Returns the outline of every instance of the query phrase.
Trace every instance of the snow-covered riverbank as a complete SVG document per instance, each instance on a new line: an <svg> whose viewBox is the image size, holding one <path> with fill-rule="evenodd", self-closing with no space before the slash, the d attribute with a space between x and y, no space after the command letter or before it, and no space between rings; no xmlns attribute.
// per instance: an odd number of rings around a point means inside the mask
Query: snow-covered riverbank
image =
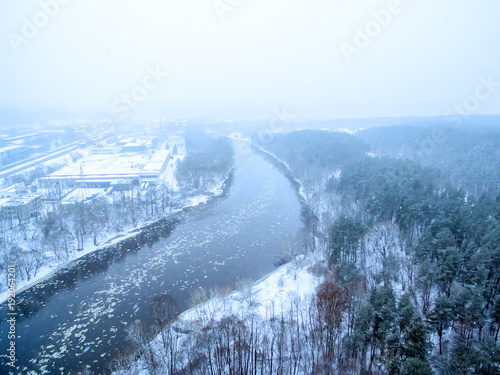
<svg viewBox="0 0 500 375"><path fill-rule="evenodd" d="M121 231L117 233L113 233L109 235L97 245L94 245L90 238L85 242L82 250L73 252L65 259L56 262L52 257L50 262L41 267L36 274L28 280L16 278L16 295L44 281L49 279L62 269L87 255L116 244L129 238L135 236L148 226L159 220L173 216L183 211L200 205L209 204L210 200L221 196L225 191L229 184L230 176L227 179L223 180L204 194L197 195L186 198L181 208L174 209L167 213L149 220L141 220L134 229L133 225L129 225ZM5 270L0 273L0 304L6 302L8 296L6 280L7 280Z"/></svg>
<svg viewBox="0 0 500 375"><path fill-rule="evenodd" d="M272 323L275 319L292 314L306 317L311 304L311 300L318 286L325 278L314 270L326 265L326 261L321 253L311 253L307 255L300 255L295 260L284 265L252 284L242 286L239 290L224 296L217 296L182 313L173 324L171 329L177 336L177 345L180 355L178 367L185 367L189 359L188 353L180 348L189 348L195 345L196 336L208 327L227 319L237 318L247 322L251 320L258 324L262 333L271 335ZM133 374L150 375L145 358L141 357L131 368L113 373L117 375ZM163 334L159 334L150 344L159 359L163 354ZM158 373L162 373L160 368Z"/></svg>

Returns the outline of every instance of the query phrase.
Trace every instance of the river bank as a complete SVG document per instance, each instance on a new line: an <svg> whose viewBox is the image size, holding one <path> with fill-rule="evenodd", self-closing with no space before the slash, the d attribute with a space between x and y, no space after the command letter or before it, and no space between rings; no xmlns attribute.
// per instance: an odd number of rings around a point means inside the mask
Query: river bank
<svg viewBox="0 0 500 375"><path fill-rule="evenodd" d="M227 295L216 296L181 313L163 334L159 333L150 343L150 349L149 356L156 356L158 365L156 373L163 371L167 374L173 364L180 374L184 371L200 372L199 363L192 364L192 359L198 355L202 358L206 352L198 343L202 336L216 327L234 321L247 327L258 327L257 334L272 337L276 326L272 323L292 316L299 319L301 324L307 325L307 320L312 300L317 288L325 279L324 273L317 271L326 268L326 260L323 253L317 252L299 256L292 261L279 267L252 284L244 287ZM123 361L127 368L113 372L113 375L128 375L132 374L151 375L149 359L142 356L134 362ZM175 343L173 348L165 348L165 337L172 339Z"/></svg>
<svg viewBox="0 0 500 375"><path fill-rule="evenodd" d="M116 253L117 249L124 248L131 246L138 249L145 243L150 243L153 238L159 239L154 235L153 230L162 230L166 223L175 223L179 221L183 215L197 208L208 205L225 196L228 192L234 171L232 170L227 178L206 194L194 196L186 199L186 202L182 208L176 209L161 217L156 218L152 220L142 222L140 228L129 228L118 233L114 233L100 245L96 246L89 242L84 245L86 245L83 250L73 253L70 257L62 263L44 266L37 275L29 280L18 281L16 287L17 303L22 305L23 298L22 297L23 293L30 289L43 284L42 289L53 280L63 279L68 280L65 275L71 274L74 267L81 266L81 263L87 261L94 262L94 258L100 261L115 261L121 258L116 258ZM6 303L8 292L5 291L0 294L0 307ZM148 239L145 241L144 236ZM54 284L62 284L58 282Z"/></svg>

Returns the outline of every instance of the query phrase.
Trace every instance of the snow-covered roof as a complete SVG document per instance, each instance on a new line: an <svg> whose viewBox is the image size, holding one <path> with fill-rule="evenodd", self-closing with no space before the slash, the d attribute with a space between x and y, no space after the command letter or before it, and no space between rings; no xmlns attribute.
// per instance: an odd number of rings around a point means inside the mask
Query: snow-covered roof
<svg viewBox="0 0 500 375"><path fill-rule="evenodd" d="M167 162L170 155L170 151L168 150L159 150L155 152L141 171L141 173L158 172L160 172L165 163Z"/></svg>
<svg viewBox="0 0 500 375"><path fill-rule="evenodd" d="M3 206L6 207L13 207L21 205L27 204L41 197L38 195L23 195L25 196L21 196L13 198L8 199L8 202L4 203Z"/></svg>
<svg viewBox="0 0 500 375"><path fill-rule="evenodd" d="M149 154L137 154L117 155L91 155L82 159L79 161L51 174L49 178L77 178L81 177L86 179L96 177L103 176L111 178L117 178L136 177L149 160Z"/></svg>

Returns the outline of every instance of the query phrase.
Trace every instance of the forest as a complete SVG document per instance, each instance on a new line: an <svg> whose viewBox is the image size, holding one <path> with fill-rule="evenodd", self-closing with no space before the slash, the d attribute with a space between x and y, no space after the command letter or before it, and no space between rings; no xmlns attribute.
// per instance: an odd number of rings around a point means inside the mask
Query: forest
<svg viewBox="0 0 500 375"><path fill-rule="evenodd" d="M339 328L340 339L335 358L340 369L342 363L349 362L362 373L421 374L436 372L442 374L500 374L500 352L498 344L500 301L498 290L500 279L500 168L498 156L500 133L491 129L443 129L448 141L428 154L407 152L418 147L418 138L425 140L431 134L429 128L377 128L359 132L353 135L315 131L306 131L277 136L262 146L287 163L299 181L309 187L312 176L330 176L316 193L323 199L311 199L316 213L322 217L324 245L328 255L331 288L338 289L343 300L331 299L329 303L340 303L345 312L339 315L348 319L347 330ZM318 297L324 295L324 289L319 289Z"/></svg>
<svg viewBox="0 0 500 375"><path fill-rule="evenodd" d="M187 157L178 163L176 174L177 181L182 188L190 192L194 191L200 193L215 187L221 180L225 180L228 177L234 162L234 152L231 144L228 139L222 138L212 139L203 133L190 131L186 136L186 145Z"/></svg>

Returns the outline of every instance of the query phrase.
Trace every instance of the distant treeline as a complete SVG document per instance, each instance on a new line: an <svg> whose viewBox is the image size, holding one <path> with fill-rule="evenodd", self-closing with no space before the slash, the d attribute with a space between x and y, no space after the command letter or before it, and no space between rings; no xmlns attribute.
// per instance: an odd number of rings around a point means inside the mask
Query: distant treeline
<svg viewBox="0 0 500 375"><path fill-rule="evenodd" d="M202 191L214 187L218 183L227 178L234 164L234 151L230 140L223 138L218 138L214 139L203 133L194 132L190 132L185 137L187 157L178 163L176 173L176 177L179 184L183 189L198 191Z"/></svg>

